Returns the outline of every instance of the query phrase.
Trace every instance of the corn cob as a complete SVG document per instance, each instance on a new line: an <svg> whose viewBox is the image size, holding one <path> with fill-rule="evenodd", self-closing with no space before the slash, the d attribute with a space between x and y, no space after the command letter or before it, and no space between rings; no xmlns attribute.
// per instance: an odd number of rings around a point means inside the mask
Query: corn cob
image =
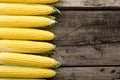
<svg viewBox="0 0 120 80"><path fill-rule="evenodd" d="M33 5L27 4L19 4L5 3L0 3L0 14L5 15L46 15L51 14L55 12L58 12L58 10L51 6L45 5L41 5L39 4L40 5L36 4L38 5L31 4Z"/></svg>
<svg viewBox="0 0 120 80"><path fill-rule="evenodd" d="M59 1L57 0L0 0L0 2L5 2L9 3L7 2L16 3L44 3L42 4L50 3L54 3Z"/></svg>
<svg viewBox="0 0 120 80"><path fill-rule="evenodd" d="M30 53L42 53L50 51L55 49L55 46L52 44L46 42L42 42L28 41L13 40L0 40L0 51L4 51L15 52Z"/></svg>
<svg viewBox="0 0 120 80"><path fill-rule="evenodd" d="M0 55L0 61L3 65L4 64L10 65L8 64L13 65L27 66L38 67L53 68L59 67L60 65L61 64L54 59L47 57L32 55L25 54L11 53L5 52L1 52Z"/></svg>
<svg viewBox="0 0 120 80"><path fill-rule="evenodd" d="M23 27L46 27L51 25L55 23L55 21L50 19L51 18L43 17L38 16L40 17L36 16L0 16L0 27L18 27L22 28Z"/></svg>
<svg viewBox="0 0 120 80"><path fill-rule="evenodd" d="M56 72L50 69L36 68L31 67L27 67L13 66L2 66L4 65L0 66L0 77L5 78L31 78L29 79L36 78L50 78L55 76L56 74Z"/></svg>
<svg viewBox="0 0 120 80"><path fill-rule="evenodd" d="M0 78L0 80L47 80L45 79L21 79L9 78Z"/></svg>
<svg viewBox="0 0 120 80"><path fill-rule="evenodd" d="M52 32L47 31L43 30L32 29L18 28L0 28L0 39L4 39L19 40L53 40L55 36Z"/></svg>

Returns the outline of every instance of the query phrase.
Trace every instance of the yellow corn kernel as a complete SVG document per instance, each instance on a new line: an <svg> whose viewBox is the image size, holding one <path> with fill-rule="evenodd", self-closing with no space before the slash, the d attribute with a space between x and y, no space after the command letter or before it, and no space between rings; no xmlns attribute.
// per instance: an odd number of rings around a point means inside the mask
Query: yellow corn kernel
<svg viewBox="0 0 120 80"><path fill-rule="evenodd" d="M0 3L0 14L5 15L47 15L52 13L57 12L54 8L48 5L42 5L38 4L40 5L36 4L38 5L34 4L19 4L5 3Z"/></svg>
<svg viewBox="0 0 120 80"><path fill-rule="evenodd" d="M1 52L0 55L0 61L3 65L4 64L10 65L8 64L13 65L27 66L36 67L40 67L51 68L55 68L60 66L60 63L58 62L54 59L47 57L40 56L34 55L23 54L15 53L5 52Z"/></svg>
<svg viewBox="0 0 120 80"><path fill-rule="evenodd" d="M23 79L11 78L0 78L0 80L47 80L45 79Z"/></svg>
<svg viewBox="0 0 120 80"><path fill-rule="evenodd" d="M54 3L59 1L57 0L0 0L0 2L5 2L18 3L44 3L42 4L50 3Z"/></svg>
<svg viewBox="0 0 120 80"><path fill-rule="evenodd" d="M3 15L5 16L0 16L0 27L15 27L13 28L17 27L21 28L26 27L46 27L51 25L55 23L55 21L50 19L51 18L36 16L7 16Z"/></svg>
<svg viewBox="0 0 120 80"><path fill-rule="evenodd" d="M56 74L56 72L50 69L36 68L30 67L26 67L12 66L0 66L0 77L5 78L50 78L55 76Z"/></svg>
<svg viewBox="0 0 120 80"><path fill-rule="evenodd" d="M0 51L15 52L31 53L42 53L50 51L55 49L55 46L52 44L45 42L41 42L31 41L27 41L13 40L0 40Z"/></svg>
<svg viewBox="0 0 120 80"><path fill-rule="evenodd" d="M51 32L43 30L33 29L19 28L0 28L0 39L4 39L19 40L53 40L55 37L55 35Z"/></svg>

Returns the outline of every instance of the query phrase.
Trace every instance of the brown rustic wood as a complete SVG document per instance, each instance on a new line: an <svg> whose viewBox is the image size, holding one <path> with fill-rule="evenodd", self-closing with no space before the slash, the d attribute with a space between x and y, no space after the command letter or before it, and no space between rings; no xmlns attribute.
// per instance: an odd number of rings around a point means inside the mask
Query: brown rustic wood
<svg viewBox="0 0 120 80"><path fill-rule="evenodd" d="M58 46L57 50L56 50L57 52L58 53L53 56L51 57L53 57L62 63L64 64L61 66L102 66L100 65L104 66L119 65L120 65L120 43L115 43L113 44L103 44L99 45L85 46Z"/></svg>
<svg viewBox="0 0 120 80"><path fill-rule="evenodd" d="M120 11L105 11L105 9L119 9L120 7L120 0L60 0L60 3L58 3L54 6L60 7L58 8L63 9L62 14L58 15L57 16L58 21L59 23L54 27L50 30L56 34L56 39L52 42L57 45L57 50L55 51L58 53L53 56L50 57L52 57L59 61L63 64L61 68L56 70L60 73L54 78L50 80L120 80L120 42L120 15ZM104 11L90 11L89 9L104 9ZM66 9L73 9L73 11L63 11ZM77 11L79 9L83 9L84 11ZM99 67L101 66L110 66L108 67ZM89 11L85 11L86 8ZM100 66L98 67L92 67L94 66ZM112 67L114 66L119 66L117 67Z"/></svg>
<svg viewBox="0 0 120 80"><path fill-rule="evenodd" d="M58 24L52 28L51 27L51 31L55 33L56 35L56 39L54 41L55 44L58 45L73 45L78 46L78 45L95 44L107 43L114 42L119 42L120 40L120 11L62 11L62 13L58 15L55 16L57 16Z"/></svg>
<svg viewBox="0 0 120 80"><path fill-rule="evenodd" d="M65 7L70 8L75 8L73 7L77 8L81 8L79 7L83 8L83 9L87 7L88 8L102 7L120 7L120 0L60 0L59 3L55 4L55 5L59 7L62 7L67 8Z"/></svg>
<svg viewBox="0 0 120 80"><path fill-rule="evenodd" d="M59 75L55 78L50 80L115 80L120 79L120 67L71 67L73 68L69 67L65 68L67 67L63 68L65 67L61 68L57 70L59 73Z"/></svg>

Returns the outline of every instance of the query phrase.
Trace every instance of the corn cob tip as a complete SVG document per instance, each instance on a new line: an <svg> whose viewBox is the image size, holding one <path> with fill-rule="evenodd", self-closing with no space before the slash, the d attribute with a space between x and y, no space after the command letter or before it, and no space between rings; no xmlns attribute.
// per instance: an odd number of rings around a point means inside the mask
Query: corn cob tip
<svg viewBox="0 0 120 80"><path fill-rule="evenodd" d="M54 77L58 74L57 73L55 70L54 73L53 77Z"/></svg>
<svg viewBox="0 0 120 80"><path fill-rule="evenodd" d="M55 55L57 53L54 51L52 51L51 54Z"/></svg>
<svg viewBox="0 0 120 80"><path fill-rule="evenodd" d="M58 9L54 7L53 8L53 13L60 13L62 12Z"/></svg>
<svg viewBox="0 0 120 80"><path fill-rule="evenodd" d="M57 18L53 16L46 16L46 17L51 19L54 20Z"/></svg>
<svg viewBox="0 0 120 80"><path fill-rule="evenodd" d="M45 52L42 54L53 54L53 55L57 53L53 50L54 51Z"/></svg>
<svg viewBox="0 0 120 80"><path fill-rule="evenodd" d="M54 24L58 22L54 20L51 20L51 24Z"/></svg>
<svg viewBox="0 0 120 80"><path fill-rule="evenodd" d="M55 34L51 32L51 36L52 34L51 39L52 40L53 40L57 37L56 36Z"/></svg>
<svg viewBox="0 0 120 80"><path fill-rule="evenodd" d="M54 51L55 51L57 47L56 46L55 44L53 50Z"/></svg>
<svg viewBox="0 0 120 80"><path fill-rule="evenodd" d="M45 52L40 53L43 54L54 54L52 55L56 54L55 49L56 51L56 45L52 45L52 47L51 51Z"/></svg>
<svg viewBox="0 0 120 80"><path fill-rule="evenodd" d="M57 64L52 68L57 68L61 66L62 64L63 63L57 62Z"/></svg>
<svg viewBox="0 0 120 80"><path fill-rule="evenodd" d="M53 48L50 52L54 54L56 49L56 45L53 45Z"/></svg>
<svg viewBox="0 0 120 80"><path fill-rule="evenodd" d="M47 55L53 54L52 55L56 54L57 53L53 50L52 51L44 52L40 54Z"/></svg>

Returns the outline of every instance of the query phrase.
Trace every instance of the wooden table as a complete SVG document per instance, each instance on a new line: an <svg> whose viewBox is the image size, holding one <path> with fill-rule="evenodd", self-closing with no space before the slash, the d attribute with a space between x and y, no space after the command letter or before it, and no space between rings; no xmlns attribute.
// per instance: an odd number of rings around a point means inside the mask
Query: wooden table
<svg viewBox="0 0 120 80"><path fill-rule="evenodd" d="M53 57L57 59L57 60L63 63L62 67L56 70L60 73L54 78L49 80L120 80L120 30L120 0L60 0L59 4L54 5L57 6L62 12L62 13L56 15L58 23L55 27L51 28L50 31L52 31L57 35L55 40L52 42L57 45L57 52L58 53L51 57Z"/></svg>

